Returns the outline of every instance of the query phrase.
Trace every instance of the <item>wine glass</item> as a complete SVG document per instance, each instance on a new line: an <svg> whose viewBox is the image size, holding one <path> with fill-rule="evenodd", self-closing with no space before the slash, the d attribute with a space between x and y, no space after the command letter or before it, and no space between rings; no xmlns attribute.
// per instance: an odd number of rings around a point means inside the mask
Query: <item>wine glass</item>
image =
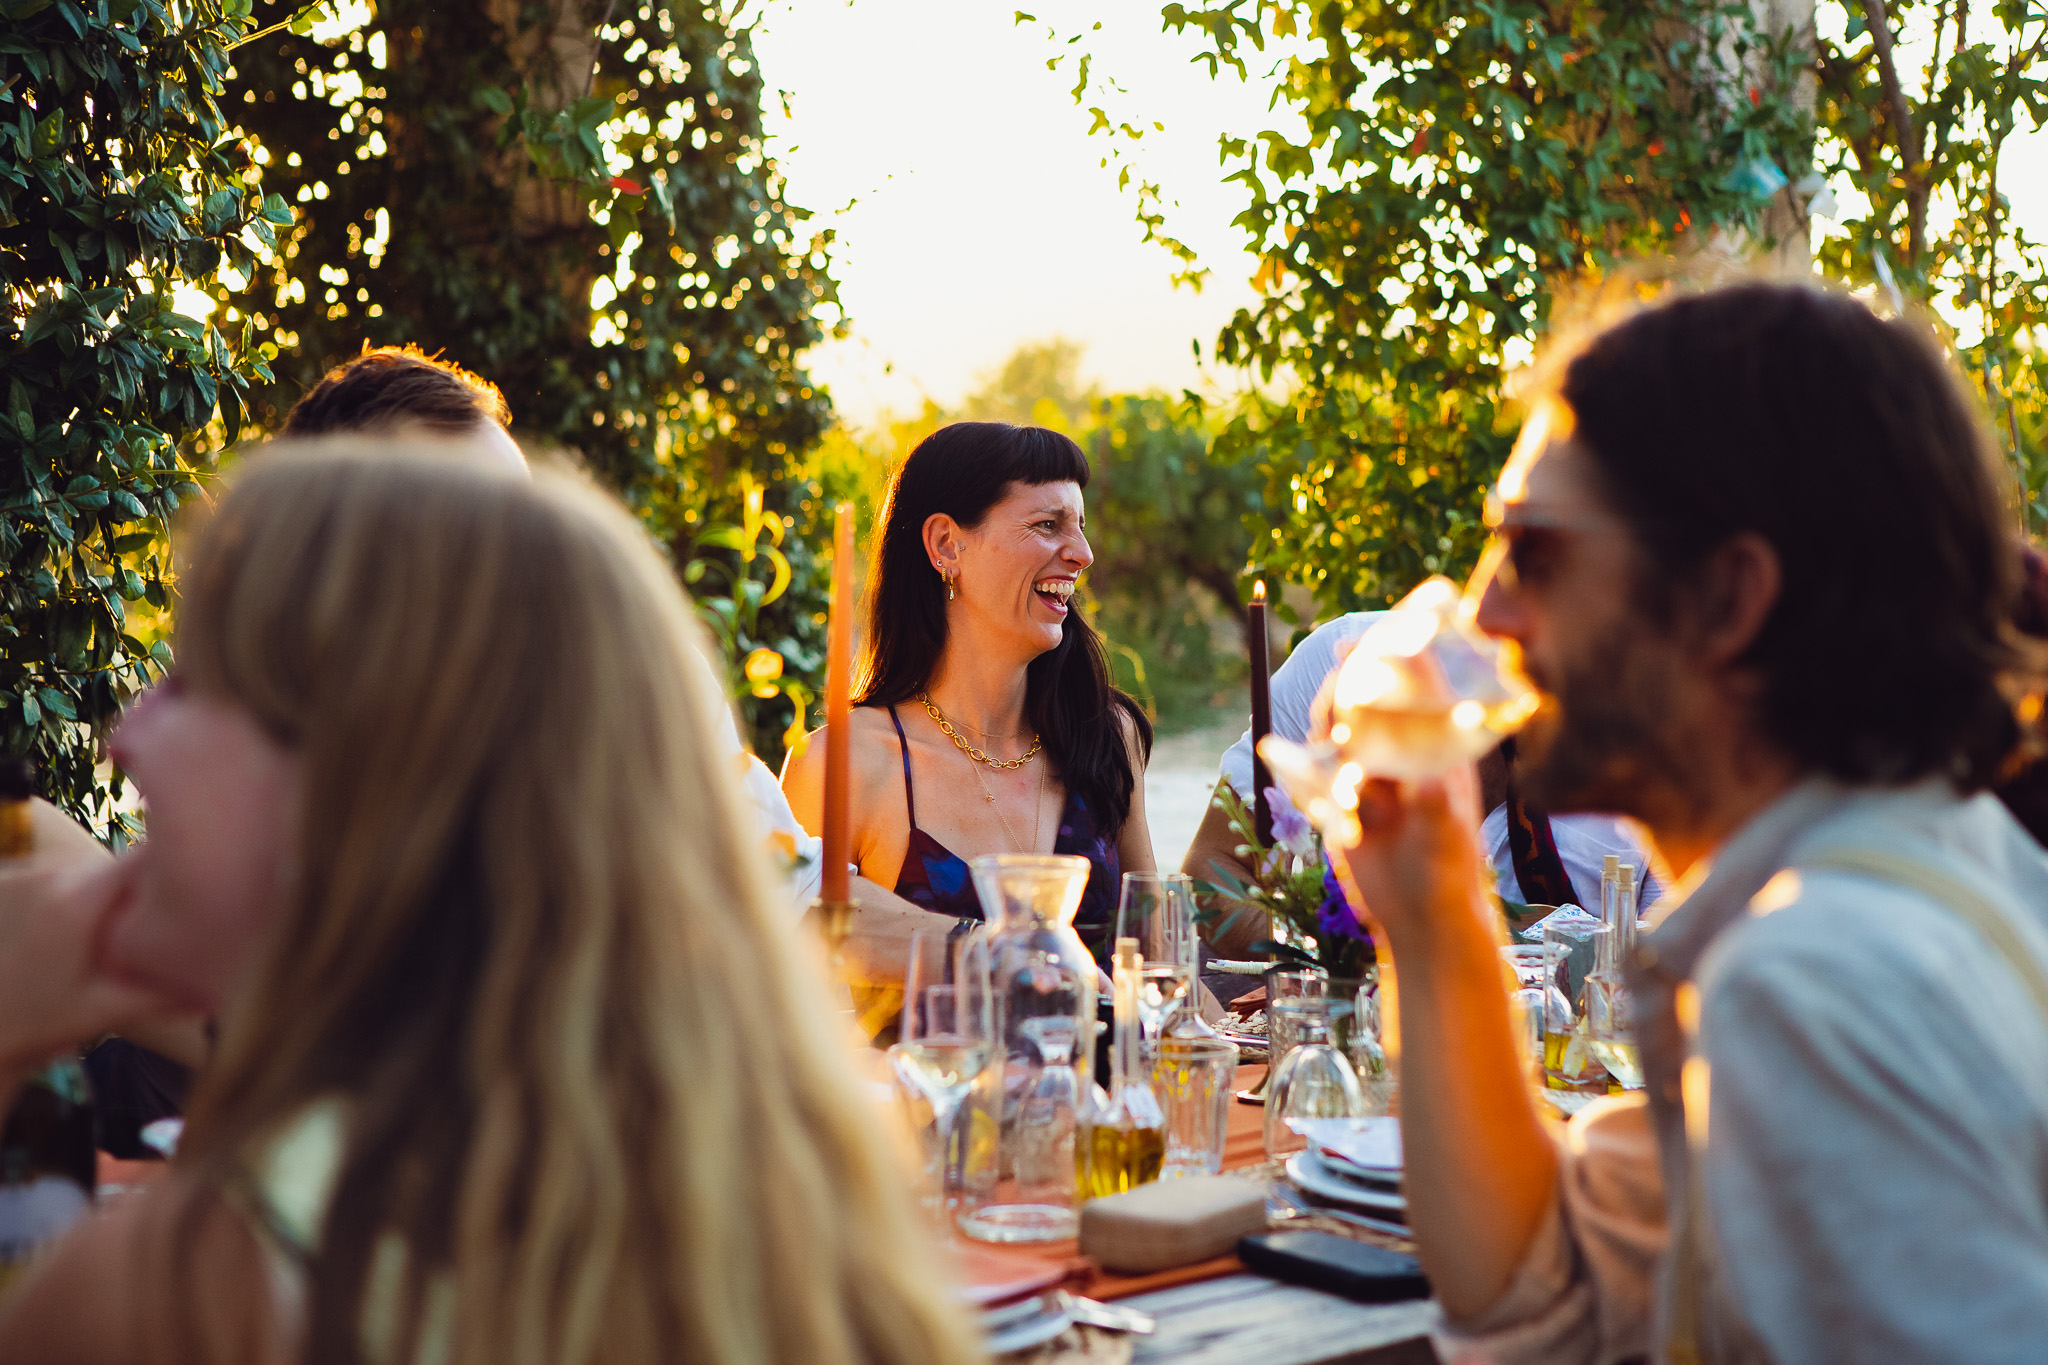
<svg viewBox="0 0 2048 1365"><path fill-rule="evenodd" d="M978 933L953 942L947 934L914 933L909 948L899 1041L889 1052L898 1075L925 1097L932 1106L940 1156L939 1197L943 1206L955 1195L962 1156L957 1150L957 1120L962 1104L991 1059L994 1050L993 1013L987 944Z"/></svg>
<svg viewBox="0 0 2048 1365"><path fill-rule="evenodd" d="M1130 872L1123 874L1116 937L1136 939L1142 961L1138 1016L1148 1052L1153 1051L1189 995L1199 954L1192 879L1182 873Z"/></svg>
<svg viewBox="0 0 2048 1365"><path fill-rule="evenodd" d="M1288 1119L1354 1117L1365 1113L1365 1100L1353 1066L1333 1040L1333 1002L1327 999L1296 999L1278 1003L1275 1013L1286 1016L1300 1042L1275 1064L1265 1098L1264 1143L1268 1160L1278 1159L1305 1149L1308 1140L1292 1129Z"/></svg>

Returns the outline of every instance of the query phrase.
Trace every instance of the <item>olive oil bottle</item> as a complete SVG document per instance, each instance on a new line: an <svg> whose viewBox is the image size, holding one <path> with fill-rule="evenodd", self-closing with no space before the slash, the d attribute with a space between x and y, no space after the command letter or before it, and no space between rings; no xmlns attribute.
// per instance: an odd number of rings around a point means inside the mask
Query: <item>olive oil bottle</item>
<svg viewBox="0 0 2048 1365"><path fill-rule="evenodd" d="M1117 939L1114 978L1114 1037L1111 1064L1111 1084L1106 1094L1100 1091L1083 1141L1076 1144L1077 1177L1083 1199L1115 1194L1158 1179L1164 1162L1166 1125L1163 1109L1151 1087L1140 1057L1139 995L1142 985L1142 962L1135 938Z"/></svg>

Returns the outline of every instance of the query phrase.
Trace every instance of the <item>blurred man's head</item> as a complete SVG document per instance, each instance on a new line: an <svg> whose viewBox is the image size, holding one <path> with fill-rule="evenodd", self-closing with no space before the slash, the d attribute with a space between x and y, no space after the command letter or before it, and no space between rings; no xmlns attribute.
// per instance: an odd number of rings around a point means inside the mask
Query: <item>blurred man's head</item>
<svg viewBox="0 0 2048 1365"><path fill-rule="evenodd" d="M1481 625L1515 643L1546 704L1520 746L1532 797L1550 809L1609 809L1642 816L1689 798L1695 774L1715 765L1758 765L1864 785L1945 776L1967 791L1988 783L2015 741L2015 721L1998 686L2017 565L1986 442L1972 404L1927 333L1911 322L1880 320L1858 301L1811 287L1753 284L1683 298L1632 318L1598 337L1566 367L1554 397L1539 405L1500 483L1500 539L1481 606Z"/></svg>
<svg viewBox="0 0 2048 1365"><path fill-rule="evenodd" d="M410 346L373 348L328 372L291 410L281 434L288 437L309 437L338 433L361 433L402 437L470 438L480 447L524 469L526 460L508 434L510 412L501 393L492 383L452 363L441 361Z"/></svg>

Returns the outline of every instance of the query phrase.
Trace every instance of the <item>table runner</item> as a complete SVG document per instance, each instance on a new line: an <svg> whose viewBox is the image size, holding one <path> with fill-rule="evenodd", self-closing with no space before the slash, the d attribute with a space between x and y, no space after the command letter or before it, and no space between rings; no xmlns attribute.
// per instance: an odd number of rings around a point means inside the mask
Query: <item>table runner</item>
<svg viewBox="0 0 2048 1365"><path fill-rule="evenodd" d="M1096 1299L1106 1300L1241 1272L1243 1263L1233 1254L1149 1274L1120 1275L1104 1270L1079 1253L1076 1239L1031 1246L1001 1246L972 1242L955 1232L953 1239L955 1257L965 1279L977 1284L1062 1270L1067 1274L1069 1287ZM1227 1172L1260 1165L1264 1162L1263 1107L1233 1102L1228 1113L1222 1168ZM1264 1066L1240 1065L1235 1079L1238 1090L1254 1088L1266 1073Z"/></svg>

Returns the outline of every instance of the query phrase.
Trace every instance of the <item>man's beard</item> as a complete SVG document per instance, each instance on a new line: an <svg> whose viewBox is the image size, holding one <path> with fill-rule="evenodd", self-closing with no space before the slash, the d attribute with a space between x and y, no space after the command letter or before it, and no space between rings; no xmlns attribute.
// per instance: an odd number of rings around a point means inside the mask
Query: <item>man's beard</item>
<svg viewBox="0 0 2048 1365"><path fill-rule="evenodd" d="M1659 627L1632 612L1576 660L1563 664L1560 677L1547 678L1539 711L1517 736L1516 777L1528 802L1547 812L1596 811L1642 815L1649 788L1682 780L1684 770L1673 752L1666 656L1648 646Z"/></svg>

